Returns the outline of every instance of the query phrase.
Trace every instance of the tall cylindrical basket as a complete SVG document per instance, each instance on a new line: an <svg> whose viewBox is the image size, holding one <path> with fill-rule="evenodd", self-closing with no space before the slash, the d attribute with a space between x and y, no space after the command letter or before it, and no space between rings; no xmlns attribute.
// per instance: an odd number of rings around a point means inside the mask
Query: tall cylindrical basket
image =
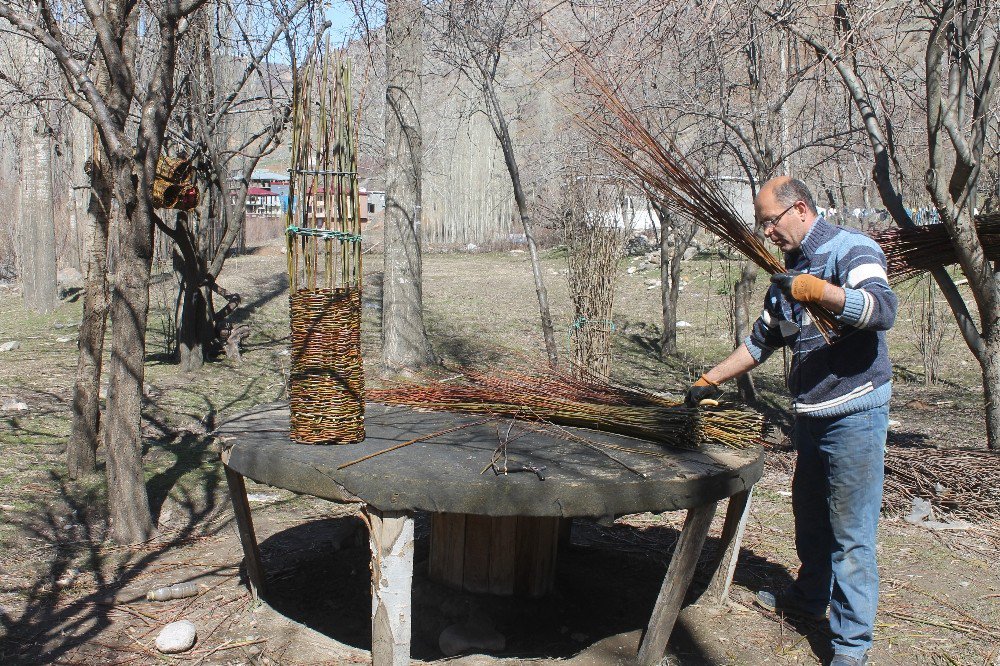
<svg viewBox="0 0 1000 666"><path fill-rule="evenodd" d="M290 439L305 444L347 444L364 440L364 375L361 350L361 244L356 142L350 96L350 74L347 65L337 61L328 50L310 63L296 83L293 114L292 165L290 171L287 243L290 296Z"/></svg>

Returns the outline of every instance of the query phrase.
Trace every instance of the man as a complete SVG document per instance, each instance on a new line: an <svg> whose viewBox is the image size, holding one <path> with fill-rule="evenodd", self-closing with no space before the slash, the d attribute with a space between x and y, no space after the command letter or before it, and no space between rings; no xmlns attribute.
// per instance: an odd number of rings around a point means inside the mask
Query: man
<svg viewBox="0 0 1000 666"><path fill-rule="evenodd" d="M765 361L776 348L789 347L793 354L788 381L795 418L792 439L797 455L792 491L797 553L802 563L795 582L784 591L758 593L758 603L768 609L822 619L828 608L834 655L831 666L864 666L872 640L878 593L876 554L876 529L881 503L891 375L885 333L893 324L898 302L887 281L885 257L878 245L864 234L833 225L817 214L813 198L803 182L782 176L765 183L754 202L755 216L768 238L784 252L787 272L772 276L763 311L746 340L726 359L706 373L689 389L686 400L690 406L718 394L720 384L743 374ZM833 314L840 325L827 343L804 305L814 304Z"/></svg>

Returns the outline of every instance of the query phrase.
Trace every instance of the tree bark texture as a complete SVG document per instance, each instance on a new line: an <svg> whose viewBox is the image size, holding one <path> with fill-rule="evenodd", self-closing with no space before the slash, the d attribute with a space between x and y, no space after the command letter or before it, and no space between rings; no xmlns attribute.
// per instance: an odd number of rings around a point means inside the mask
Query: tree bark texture
<svg viewBox="0 0 1000 666"><path fill-rule="evenodd" d="M387 4L386 47L387 84L385 120L386 206L385 210L383 300L382 325L384 366L389 370L416 369L435 363L435 358L424 326L422 300L422 265L420 236L421 210L421 162L422 140L420 120L423 8L419 0L389 0Z"/></svg>
<svg viewBox="0 0 1000 666"><path fill-rule="evenodd" d="M111 208L111 190L104 165L106 161L95 151L89 165L91 192L87 212L84 216L86 228L86 250L83 263L84 277L83 315L78 340L79 352L73 399L73 419L67 447L67 467L72 479L96 470L96 451L99 442L100 404L99 394L108 308L107 260L108 244L108 214Z"/></svg>
<svg viewBox="0 0 1000 666"><path fill-rule="evenodd" d="M137 543L148 539L153 529L143 471L141 426L144 379L145 338L149 303L149 286L153 249L153 231L148 203L135 196L131 165L126 163L115 166L115 193L120 202L113 220L113 255L115 270L112 279L111 323L112 337L105 437L110 517L113 539L123 543ZM132 216L125 214L130 208Z"/></svg>
<svg viewBox="0 0 1000 666"><path fill-rule="evenodd" d="M39 117L24 121L21 149L21 169L19 254L24 306L38 313L51 313L58 304L55 239L53 214L52 165L52 137L44 119Z"/></svg>

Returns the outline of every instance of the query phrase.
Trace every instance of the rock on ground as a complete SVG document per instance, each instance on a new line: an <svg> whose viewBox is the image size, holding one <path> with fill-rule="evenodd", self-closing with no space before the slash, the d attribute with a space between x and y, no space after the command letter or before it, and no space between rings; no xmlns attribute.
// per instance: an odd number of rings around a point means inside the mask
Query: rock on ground
<svg viewBox="0 0 1000 666"><path fill-rule="evenodd" d="M21 347L21 342L14 340L0 344L0 352L6 352L13 351Z"/></svg>
<svg viewBox="0 0 1000 666"><path fill-rule="evenodd" d="M160 631L155 641L156 648L161 652L167 654L179 653L188 650L194 645L196 638L196 627L192 622L185 620L169 623Z"/></svg>

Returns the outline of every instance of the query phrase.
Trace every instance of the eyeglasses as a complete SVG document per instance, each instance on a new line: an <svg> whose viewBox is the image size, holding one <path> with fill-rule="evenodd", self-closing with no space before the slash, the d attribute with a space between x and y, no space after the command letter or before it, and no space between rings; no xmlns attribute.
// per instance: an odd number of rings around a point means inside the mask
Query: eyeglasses
<svg viewBox="0 0 1000 666"><path fill-rule="evenodd" d="M795 202L777 215L760 221L761 227L766 230L767 228L776 226L779 220L799 202Z"/></svg>

